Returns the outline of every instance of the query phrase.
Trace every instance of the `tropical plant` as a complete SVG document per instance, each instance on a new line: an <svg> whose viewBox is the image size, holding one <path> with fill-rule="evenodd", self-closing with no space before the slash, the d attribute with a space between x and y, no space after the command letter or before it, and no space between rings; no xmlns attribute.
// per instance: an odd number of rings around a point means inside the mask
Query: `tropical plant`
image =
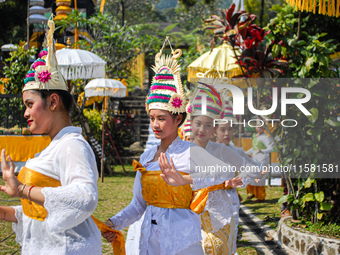
<svg viewBox="0 0 340 255"><path fill-rule="evenodd" d="M23 107L21 95L25 77L30 65L29 60L31 58L35 55L36 51L34 47L27 50L22 46L17 45L17 51L10 52L10 57L4 60L6 64L3 70L3 73L6 79L1 79L0 82L4 87L4 92L7 94L15 94L0 101L1 114L0 119L0 126L8 128L12 127L16 125L21 125L23 117Z"/></svg>
<svg viewBox="0 0 340 255"><path fill-rule="evenodd" d="M313 223L318 221L339 223L340 196L339 192L340 182L333 173L339 165L338 156L340 152L340 124L336 119L339 114L340 103L340 93L339 80L334 78L339 77L338 70L330 58L330 54L334 53L336 46L332 40L324 40L325 35L321 29L313 34L308 33L303 30L308 29L305 22L313 18L311 13L301 21L301 32L300 37L297 36L298 16L290 6L276 6L272 8L279 14L267 27L273 32L269 35L271 39L275 38L278 43L273 46L273 54L284 58L289 62L288 75L295 78L291 85L297 87L303 87L311 93L311 99L303 105L312 115L307 118L297 108L291 108L287 114L286 118L295 119L298 123L298 128L283 130L284 144L282 165L287 165L291 164L297 168L298 172L290 177L295 177L290 186L290 193L282 198L279 202L288 202L295 218L300 217ZM319 79L321 78L332 78L334 79ZM301 97L298 93L295 97ZM309 173L304 174L304 170ZM320 171L325 173L320 175Z"/></svg>
<svg viewBox="0 0 340 255"><path fill-rule="evenodd" d="M207 28L214 31L214 38L210 41L213 49L216 38L220 38L241 50L241 55L237 57L238 62L243 71L242 77L290 77L289 83L291 87L303 87L311 93L311 99L303 105L312 115L307 117L296 107L290 107L286 116L281 116L281 119L294 119L299 125L295 128L279 128L281 144L275 142L280 158L280 163L284 166L292 165L292 173L284 175L288 183L289 194L283 197L280 202L289 202L290 209L294 212L294 217L300 216L307 220L315 222L321 219L325 222L339 222L340 184L337 178L320 179L320 177L331 177L330 171L339 167L338 156L340 152L340 124L336 118L339 113L340 92L339 81L330 79L319 80L319 78L326 78L339 77L336 66L331 61L330 54L335 52L336 46L332 40L322 40L326 34L320 31L313 34L302 31L299 36L297 32L298 24L298 19L292 8L277 6L273 8L278 14L264 30L253 23L255 16L235 11L233 4L229 9L220 13L221 17L214 15L206 20ZM316 170L321 168L328 171L328 175L315 175ZM294 93L289 98L302 98L304 94ZM258 89L265 89L264 84L259 84ZM314 79L303 80L299 78L312 78ZM305 25L300 25L303 31ZM272 80L269 84L275 86ZM257 110L260 102L258 98ZM242 22L241 15L245 16ZM274 115L279 116L277 111ZM272 137L272 133L267 130ZM296 170L297 174L293 174Z"/></svg>

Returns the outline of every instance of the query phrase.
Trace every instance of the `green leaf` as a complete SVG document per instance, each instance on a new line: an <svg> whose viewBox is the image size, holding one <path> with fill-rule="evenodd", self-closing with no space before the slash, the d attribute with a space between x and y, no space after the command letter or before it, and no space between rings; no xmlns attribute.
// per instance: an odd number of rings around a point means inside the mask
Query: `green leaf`
<svg viewBox="0 0 340 255"><path fill-rule="evenodd" d="M317 108L314 107L310 109L309 110L312 115L307 117L309 118L308 119L313 123L315 123L315 122L318 118L318 116L319 112Z"/></svg>
<svg viewBox="0 0 340 255"><path fill-rule="evenodd" d="M278 201L277 203L280 204L287 202L289 202L293 201L294 198L292 194L289 194L282 196Z"/></svg>
<svg viewBox="0 0 340 255"><path fill-rule="evenodd" d="M324 214L325 213L317 213L317 219L320 220L321 220Z"/></svg>
<svg viewBox="0 0 340 255"><path fill-rule="evenodd" d="M319 192L314 194L316 200L321 203L324 199L324 192L322 191Z"/></svg>
<svg viewBox="0 0 340 255"><path fill-rule="evenodd" d="M330 203L325 202L321 202L320 205L320 210L324 210L327 211L331 209L332 208L332 204Z"/></svg>
<svg viewBox="0 0 340 255"><path fill-rule="evenodd" d="M305 182L305 188L310 188L313 183L315 183L315 179L308 178Z"/></svg>
<svg viewBox="0 0 340 255"><path fill-rule="evenodd" d="M315 201L314 194L312 193L308 193L304 195L303 198L303 202L305 203L306 202Z"/></svg>
<svg viewBox="0 0 340 255"><path fill-rule="evenodd" d="M294 149L294 152L295 156L299 157L298 156L300 155L301 151L300 149Z"/></svg>
<svg viewBox="0 0 340 255"><path fill-rule="evenodd" d="M339 127L340 126L340 122L339 121L335 121L330 118L331 119L326 119L325 122L326 123L330 125L331 126L335 127Z"/></svg>
<svg viewBox="0 0 340 255"><path fill-rule="evenodd" d="M279 47L280 49L279 45L275 44L274 46L273 44L272 53L273 58L276 58L278 56L279 52Z"/></svg>

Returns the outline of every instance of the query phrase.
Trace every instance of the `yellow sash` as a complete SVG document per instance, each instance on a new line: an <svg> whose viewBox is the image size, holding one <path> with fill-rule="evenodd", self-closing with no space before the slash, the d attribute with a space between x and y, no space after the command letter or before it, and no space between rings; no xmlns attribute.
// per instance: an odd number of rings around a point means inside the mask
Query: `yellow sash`
<svg viewBox="0 0 340 255"><path fill-rule="evenodd" d="M161 171L148 171L143 167L141 163L136 160L133 160L133 166L135 171L139 170L142 175L141 179L142 183L142 194L148 205L153 205L158 207L167 208L178 208L191 209L194 213L200 214L204 210L208 197L210 191L214 191L220 189L233 189L231 188L225 188L223 182L222 184L209 187L193 192L190 185L176 186L171 186L166 184L166 183L160 176ZM183 175L187 175L187 173L179 172Z"/></svg>
<svg viewBox="0 0 340 255"><path fill-rule="evenodd" d="M190 209L196 213L199 214L203 211L206 205L208 198L209 192L217 190L224 189L228 190L232 189L230 186L226 187L224 182L220 184L212 186L206 188L200 189L194 192L194 198L191 204Z"/></svg>
<svg viewBox="0 0 340 255"><path fill-rule="evenodd" d="M190 205L192 198L192 189L190 185L177 186L173 186L169 185L160 177L161 171L147 171L137 160L133 160L133 166L135 171L139 170L141 172L142 192L143 197L147 203L147 205L152 205L157 207L166 208L175 208L190 209ZM187 175L187 173L179 172L183 175Z"/></svg>
<svg viewBox="0 0 340 255"><path fill-rule="evenodd" d="M57 187L61 185L60 181L42 174L26 167L24 167L20 172L18 176L18 180L23 183L30 186L43 187ZM21 202L23 209L24 214L29 217L36 220L44 221L47 216L47 210L42 206L29 200L21 198ZM121 255L125 254L125 243L123 234L119 230L114 230L110 228L102 222L93 216L91 216L100 231L105 232L111 231L115 233L117 237L112 245L113 249L115 255Z"/></svg>

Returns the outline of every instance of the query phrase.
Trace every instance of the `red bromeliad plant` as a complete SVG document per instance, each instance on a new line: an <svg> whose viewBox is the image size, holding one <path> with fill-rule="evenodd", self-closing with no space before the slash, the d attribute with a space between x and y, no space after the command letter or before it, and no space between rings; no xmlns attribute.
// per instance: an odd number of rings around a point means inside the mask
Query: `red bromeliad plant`
<svg viewBox="0 0 340 255"><path fill-rule="evenodd" d="M255 15L247 13L244 11L235 11L235 4L232 4L228 10L220 10L221 16L212 15L204 22L208 24L204 29L214 30L214 36L210 43L211 49L213 49L215 45L215 39L220 38L232 46L237 57L237 62L241 67L243 74L237 77L250 77L273 78L282 75L284 72L284 68L287 64L287 61L273 57L271 53L273 45L277 42L266 40L266 35L270 33L270 30L266 31L252 22L256 19ZM239 48L241 51L241 55L237 56L236 52Z"/></svg>

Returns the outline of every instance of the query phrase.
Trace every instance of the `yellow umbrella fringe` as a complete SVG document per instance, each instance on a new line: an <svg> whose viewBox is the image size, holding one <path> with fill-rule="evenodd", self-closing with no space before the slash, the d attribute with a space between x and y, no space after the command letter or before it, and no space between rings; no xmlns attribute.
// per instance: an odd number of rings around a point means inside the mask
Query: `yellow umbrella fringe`
<svg viewBox="0 0 340 255"><path fill-rule="evenodd" d="M309 12L313 12L314 13L315 8L314 7L316 3L316 0L310 0L309 8Z"/></svg>
<svg viewBox="0 0 340 255"><path fill-rule="evenodd" d="M316 12L316 7L317 5L316 0L314 0L314 3L313 14L317 13Z"/></svg>
<svg viewBox="0 0 340 255"><path fill-rule="evenodd" d="M326 1L328 0L323 0L323 7L322 14L325 15L327 14L327 6Z"/></svg>
<svg viewBox="0 0 340 255"><path fill-rule="evenodd" d="M328 3L328 16L333 16L333 7L332 9L333 4L333 0L329 0Z"/></svg>
<svg viewBox="0 0 340 255"><path fill-rule="evenodd" d="M313 12L313 14L319 13L320 14L329 16L334 17L339 17L340 15L340 0L318 0L320 1L314 0L286 0L287 3L297 11L302 11Z"/></svg>
<svg viewBox="0 0 340 255"><path fill-rule="evenodd" d="M319 0L319 9L318 13L320 13L321 15L322 12L323 0Z"/></svg>
<svg viewBox="0 0 340 255"><path fill-rule="evenodd" d="M308 0L303 0L302 9L304 11L308 11Z"/></svg>
<svg viewBox="0 0 340 255"><path fill-rule="evenodd" d="M302 1L304 0L299 0L299 10L303 11L302 6L303 8L302 4Z"/></svg>

